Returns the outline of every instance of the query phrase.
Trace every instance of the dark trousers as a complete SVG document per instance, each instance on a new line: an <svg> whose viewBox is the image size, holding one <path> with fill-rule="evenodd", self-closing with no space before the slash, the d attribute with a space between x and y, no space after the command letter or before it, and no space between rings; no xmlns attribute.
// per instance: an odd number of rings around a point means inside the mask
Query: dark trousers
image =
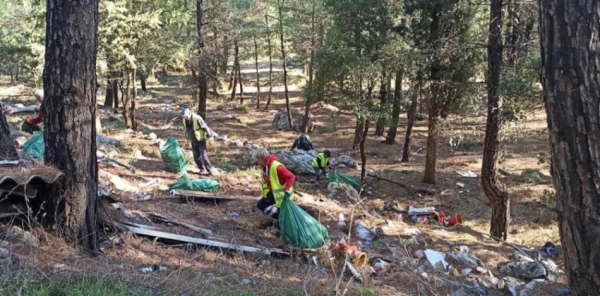
<svg viewBox="0 0 600 296"><path fill-rule="evenodd" d="M209 158L207 152L207 144L206 140L201 140L203 141L197 141L192 142L192 148L194 160L200 171L207 170L210 175L212 166Z"/></svg>
<svg viewBox="0 0 600 296"><path fill-rule="evenodd" d="M30 133L28 134L32 134L35 132L40 131L40 127L36 124L27 124L27 122L24 122L21 128L23 132Z"/></svg>
<svg viewBox="0 0 600 296"><path fill-rule="evenodd" d="M273 219L278 220L279 213L279 209L276 208L275 204L275 200L273 195L272 192L269 192L266 198L262 197L258 202L256 206L259 210L260 210L265 214L270 215Z"/></svg>

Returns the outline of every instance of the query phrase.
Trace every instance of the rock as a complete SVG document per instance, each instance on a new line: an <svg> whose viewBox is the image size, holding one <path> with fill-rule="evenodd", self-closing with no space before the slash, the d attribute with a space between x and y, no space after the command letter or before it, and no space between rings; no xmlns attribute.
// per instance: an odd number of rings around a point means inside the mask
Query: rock
<svg viewBox="0 0 600 296"><path fill-rule="evenodd" d="M152 133L148 134L148 139L154 141L156 141L158 138L156 134L155 133Z"/></svg>
<svg viewBox="0 0 600 296"><path fill-rule="evenodd" d="M245 278L240 281L244 284L249 285L253 283L253 281L249 279Z"/></svg>
<svg viewBox="0 0 600 296"><path fill-rule="evenodd" d="M272 122L272 127L277 130L288 130L289 128L287 113L287 109L279 109L275 115ZM290 110L291 113L295 130L299 130L304 123L304 115L299 112L299 111L295 109ZM314 130L314 124L310 121L308 131L311 132ZM313 115L309 113L309 118L313 118Z"/></svg>
<svg viewBox="0 0 600 296"><path fill-rule="evenodd" d="M351 157L347 155L340 155L340 156L332 158L330 161L330 165L336 167L342 167L357 168L358 166L357 162Z"/></svg>
<svg viewBox="0 0 600 296"><path fill-rule="evenodd" d="M5 248L9 246L10 245L9 242L8 242L4 240L0 240L0 246L1 248Z"/></svg>
<svg viewBox="0 0 600 296"><path fill-rule="evenodd" d="M28 231L24 231L21 237L21 241L24 243L34 246L37 246L37 239L32 233Z"/></svg>
<svg viewBox="0 0 600 296"><path fill-rule="evenodd" d="M349 184L337 182L333 182L328 185L328 193L329 198L337 198L335 199L345 198L352 201L358 201L359 199L359 195L357 191L351 186Z"/></svg>

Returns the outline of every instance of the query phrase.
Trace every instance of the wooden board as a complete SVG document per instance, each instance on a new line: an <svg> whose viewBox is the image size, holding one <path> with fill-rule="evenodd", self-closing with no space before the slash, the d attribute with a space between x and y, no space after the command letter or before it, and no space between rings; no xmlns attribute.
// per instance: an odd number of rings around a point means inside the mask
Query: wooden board
<svg viewBox="0 0 600 296"><path fill-rule="evenodd" d="M281 249L264 247L262 248L231 244L217 241L198 238L174 234L170 233L139 228L125 225L125 226L129 231L139 235L159 238L176 241L183 243L188 243L202 245L208 247L230 250L231 251L238 251L256 253L261 253L266 255L282 257L288 257L291 255Z"/></svg>
<svg viewBox="0 0 600 296"><path fill-rule="evenodd" d="M212 236L212 231L208 229L203 228L192 225L185 222L180 221L160 215L160 214L153 213L149 215L151 219L152 218L162 221L166 223L170 223L186 227L202 234L208 237Z"/></svg>
<svg viewBox="0 0 600 296"><path fill-rule="evenodd" d="M238 198L236 198L232 196L226 195L217 195L215 194L202 192L185 190L171 190L170 193L175 196L179 196L184 198L201 199L225 200L234 200Z"/></svg>

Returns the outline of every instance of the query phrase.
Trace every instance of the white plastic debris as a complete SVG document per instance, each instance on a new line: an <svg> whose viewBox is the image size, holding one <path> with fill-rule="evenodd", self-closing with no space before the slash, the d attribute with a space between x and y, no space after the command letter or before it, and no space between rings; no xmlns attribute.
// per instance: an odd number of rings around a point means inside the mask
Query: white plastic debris
<svg viewBox="0 0 600 296"><path fill-rule="evenodd" d="M465 171L456 171L460 176L470 178L476 178L477 176L477 174L469 170Z"/></svg>
<svg viewBox="0 0 600 296"><path fill-rule="evenodd" d="M456 185L461 188L464 188L465 186L465 184L461 182L457 182Z"/></svg>
<svg viewBox="0 0 600 296"><path fill-rule="evenodd" d="M427 207L418 208L411 206L409 206L408 214L412 216L413 215L417 215L430 214L435 212L435 207L431 206Z"/></svg>
<svg viewBox="0 0 600 296"><path fill-rule="evenodd" d="M346 223L344 219L344 215L343 213L339 213L339 215L338 226L342 227L346 225Z"/></svg>
<svg viewBox="0 0 600 296"><path fill-rule="evenodd" d="M429 263L433 266L437 268L443 268L443 270L447 270L449 265L449 264L445 259L445 254L441 252L429 249L425 249L424 253Z"/></svg>

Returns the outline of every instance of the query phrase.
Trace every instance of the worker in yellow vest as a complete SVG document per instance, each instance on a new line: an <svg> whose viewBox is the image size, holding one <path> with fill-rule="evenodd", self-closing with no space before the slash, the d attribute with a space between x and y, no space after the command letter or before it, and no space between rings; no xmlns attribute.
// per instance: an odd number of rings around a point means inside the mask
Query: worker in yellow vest
<svg viewBox="0 0 600 296"><path fill-rule="evenodd" d="M205 169L208 175L212 175L212 166L207 153L207 139L214 137L214 132L207 125L201 116L192 112L189 108L185 108L182 113L183 119L183 125L186 137L191 143L194 161L200 170L200 174L204 174Z"/></svg>
<svg viewBox="0 0 600 296"><path fill-rule="evenodd" d="M262 196L256 206L259 210L277 220L279 216L279 209L286 197L293 201L294 195L294 191L293 186L295 182L295 175L287 169L284 165L277 161L276 156L270 153L264 148L258 148L253 153L253 157L261 169L262 173Z"/></svg>
<svg viewBox="0 0 600 296"><path fill-rule="evenodd" d="M322 152L317 154L313 160L312 164L314 171L316 175L316 179L317 183L319 181L321 176L326 176L327 172L327 168L331 168L330 167L329 159L331 158L331 153L329 150L325 150Z"/></svg>

